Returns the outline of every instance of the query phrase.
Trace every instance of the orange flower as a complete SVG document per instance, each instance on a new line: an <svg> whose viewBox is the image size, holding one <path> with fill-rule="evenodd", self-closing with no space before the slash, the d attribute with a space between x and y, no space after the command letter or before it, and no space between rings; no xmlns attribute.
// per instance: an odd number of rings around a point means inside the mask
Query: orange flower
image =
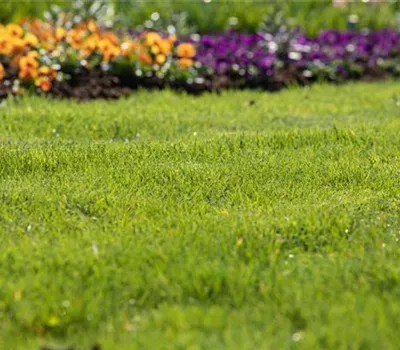
<svg viewBox="0 0 400 350"><path fill-rule="evenodd" d="M182 68L188 68L192 66L193 64L193 60L189 58L180 58L178 61L178 65Z"/></svg>
<svg viewBox="0 0 400 350"><path fill-rule="evenodd" d="M120 42L118 37L112 32L108 31L109 32L105 32L101 34L102 39L106 39L107 40L113 44L115 45L119 45Z"/></svg>
<svg viewBox="0 0 400 350"><path fill-rule="evenodd" d="M36 60L39 56L38 52L36 51L29 51L27 54L19 53L14 54L10 62L10 66L14 68L18 68L18 66L21 70L20 63L22 58L27 57L30 63L33 59L37 64ZM22 69L26 69L30 67L26 67L25 63L23 61L22 63L24 66L23 65ZM35 67L33 67L35 70L38 65L34 64Z"/></svg>
<svg viewBox="0 0 400 350"><path fill-rule="evenodd" d="M27 33L24 38L25 41L27 45L31 46L35 46L38 45L39 41L37 37L33 34L31 33Z"/></svg>
<svg viewBox="0 0 400 350"><path fill-rule="evenodd" d="M104 39L99 42L98 47L100 52L103 56L103 61L108 62L112 60L116 57L120 55L121 51L119 47L114 45L114 44L107 39Z"/></svg>
<svg viewBox="0 0 400 350"><path fill-rule="evenodd" d="M82 22L80 22L74 26L74 29L78 31L85 32L83 31L87 31L87 27L86 23Z"/></svg>
<svg viewBox="0 0 400 350"><path fill-rule="evenodd" d="M37 70L20 70L19 74L18 75L19 79L22 80L26 81L35 79L36 78L38 74Z"/></svg>
<svg viewBox="0 0 400 350"><path fill-rule="evenodd" d="M23 56L24 55L18 53L14 55L13 55L10 60L9 63L10 68L14 69L18 69L20 60Z"/></svg>
<svg viewBox="0 0 400 350"><path fill-rule="evenodd" d="M20 26L16 24L11 24L13 23L6 25L6 29L9 35L13 37L21 38L23 35L23 28Z"/></svg>
<svg viewBox="0 0 400 350"><path fill-rule="evenodd" d="M161 38L159 34L155 32L149 32L144 35L145 44L149 47L157 43L161 40Z"/></svg>
<svg viewBox="0 0 400 350"><path fill-rule="evenodd" d="M41 66L38 70L38 75L41 76L46 76L50 78L55 79L57 76L57 71L54 69L50 67L46 66Z"/></svg>
<svg viewBox="0 0 400 350"><path fill-rule="evenodd" d="M37 70L38 66L39 68L39 63L36 59L32 54L28 54L20 59L19 64L19 66L20 70L24 70L26 71L33 70Z"/></svg>
<svg viewBox="0 0 400 350"><path fill-rule="evenodd" d="M103 53L103 59L105 62L109 62L111 61L120 55L120 50L118 47L114 46L113 45L112 49L108 50L104 52Z"/></svg>
<svg viewBox="0 0 400 350"><path fill-rule="evenodd" d="M158 42L158 45L162 54L167 55L171 52L172 46L172 45L168 39L163 39Z"/></svg>
<svg viewBox="0 0 400 350"><path fill-rule="evenodd" d="M68 37L68 41L69 41L72 48L77 49L81 48L82 45L84 40L85 32L82 30L77 29L73 29L69 31L67 35Z"/></svg>
<svg viewBox="0 0 400 350"><path fill-rule="evenodd" d="M179 57L186 58L193 58L196 54L196 50L195 48L192 44L188 43L181 43L177 48L177 53Z"/></svg>
<svg viewBox="0 0 400 350"><path fill-rule="evenodd" d="M166 56L161 54L160 54L158 55L157 55L155 59L156 63L160 65L164 64L166 60Z"/></svg>
<svg viewBox="0 0 400 350"><path fill-rule="evenodd" d="M4 67L0 62L0 81L2 81L5 77L6 75Z"/></svg>
<svg viewBox="0 0 400 350"><path fill-rule="evenodd" d="M51 80L47 77L40 77L35 80L35 86L41 89L42 91L47 92L52 88L52 84Z"/></svg>
<svg viewBox="0 0 400 350"><path fill-rule="evenodd" d="M102 53L106 51L111 50L114 45L114 44L107 39L103 39L99 41L98 44L99 51Z"/></svg>
<svg viewBox="0 0 400 350"><path fill-rule="evenodd" d="M150 55L146 52L141 52L138 57L139 62L146 65L151 65L152 63L152 59Z"/></svg>
<svg viewBox="0 0 400 350"><path fill-rule="evenodd" d="M30 21L30 26L32 30L40 31L43 25L42 21L38 19L34 19Z"/></svg>
<svg viewBox="0 0 400 350"><path fill-rule="evenodd" d="M19 19L18 22L19 25L29 25L31 21L31 19L27 17L23 17Z"/></svg>
<svg viewBox="0 0 400 350"><path fill-rule="evenodd" d="M49 42L53 43L56 39L55 38L54 32L51 30L41 30L40 33L40 38L42 42L51 43Z"/></svg>

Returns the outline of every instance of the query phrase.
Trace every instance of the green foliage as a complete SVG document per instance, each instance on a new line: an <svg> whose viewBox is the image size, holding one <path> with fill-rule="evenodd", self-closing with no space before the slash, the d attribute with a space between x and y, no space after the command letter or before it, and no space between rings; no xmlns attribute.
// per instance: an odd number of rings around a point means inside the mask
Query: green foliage
<svg viewBox="0 0 400 350"><path fill-rule="evenodd" d="M130 0L126 1L115 0L116 13L120 14L120 20L129 25L142 23L154 13L160 14L162 18L171 18L176 13L187 12L187 25L196 27L200 33L204 33L224 30L232 27L238 30L252 32L256 31L265 18L274 15L277 10L281 11L289 23L305 28L308 34L315 35L321 30L328 28L346 29L349 15L358 15L357 28L364 28L377 29L389 26L394 27L398 26L398 16L400 12L400 1L392 1L379 5L379 7L359 1L343 8L333 8L331 0L306 0L302 1L290 0L261 1L257 0L238 1L234 0L214 0L209 2L186 0L154 0L150 2Z"/></svg>
<svg viewBox="0 0 400 350"><path fill-rule="evenodd" d="M83 21L87 21L94 18L100 24L111 27L114 23L115 17L114 4L107 0L85 1L87 0L72 0L61 6L54 4L51 5L49 9L44 12L44 18L55 23L61 18L60 13L67 13L71 17L70 24L62 23L62 27L73 27L74 24L78 24Z"/></svg>
<svg viewBox="0 0 400 350"><path fill-rule="evenodd" d="M153 12L148 19L146 19L143 23L134 27L138 31L156 31L160 33L176 34L180 37L188 37L189 35L198 31L197 27L193 25L189 24L188 12L184 12L172 13L169 17L162 16L157 12Z"/></svg>
<svg viewBox="0 0 400 350"><path fill-rule="evenodd" d="M201 33L219 31L232 27L242 31L255 32L266 16L271 16L278 8L292 25L298 25L306 30L308 34L315 35L321 30L328 28L345 29L348 25L348 19L350 15L358 15L357 28L379 29L385 27L395 27L399 28L400 4L399 0L392 0L378 6L365 3L358 1L342 8L333 8L331 0L279 0L271 1L249 0L244 1L236 0L213 0L209 2L198 0L156 0L148 1L126 0L98 0L94 1L76 0L72 1L66 0L43 1L25 0L18 1L12 0L0 0L0 20L3 22L7 20L14 20L22 16L42 16L43 12L49 10L52 6L57 5L66 10L75 10L82 16L94 15L105 19L109 22L113 18L116 26L126 26L131 27L142 26L150 19L152 14L158 14L163 22L173 18L182 33L195 28ZM161 24L156 22L156 26Z"/></svg>
<svg viewBox="0 0 400 350"><path fill-rule="evenodd" d="M351 84L344 86L314 86L309 89L294 88L277 94L245 91L193 97L169 92L140 92L129 98L113 102L76 103L35 97L5 101L0 108L0 349L36 349L46 343L73 345L77 349L87 349L97 342L107 349L162 349L220 349L349 349L396 348L399 343L400 281L399 269L400 207L399 169L400 165L400 111L399 82L387 82L379 84Z"/></svg>

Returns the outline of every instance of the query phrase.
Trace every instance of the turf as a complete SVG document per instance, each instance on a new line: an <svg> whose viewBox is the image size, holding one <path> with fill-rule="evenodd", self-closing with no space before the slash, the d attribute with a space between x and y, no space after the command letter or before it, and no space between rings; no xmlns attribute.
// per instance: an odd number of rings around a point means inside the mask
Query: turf
<svg viewBox="0 0 400 350"><path fill-rule="evenodd" d="M33 97L2 103L0 113L0 349L36 349L45 344L73 345L77 349L89 349L96 343L107 349L387 349L398 348L400 320L400 82L338 86L315 86L307 90L296 88L275 94L243 91L195 97L169 92L141 92L120 101L80 103Z"/></svg>

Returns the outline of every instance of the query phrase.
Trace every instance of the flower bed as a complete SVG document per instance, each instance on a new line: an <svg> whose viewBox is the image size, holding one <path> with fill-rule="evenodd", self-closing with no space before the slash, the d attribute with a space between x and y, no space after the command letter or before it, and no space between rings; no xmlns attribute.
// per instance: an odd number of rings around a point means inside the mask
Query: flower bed
<svg viewBox="0 0 400 350"><path fill-rule="evenodd" d="M196 53L193 45L188 43L178 43L175 36L164 37L154 32L145 33L134 39L125 35L118 36L110 31L103 30L93 21L68 28L36 20L26 21L20 24L11 24L0 27L0 79L2 83L0 89L3 96L8 92L19 94L28 89L36 88L37 92L86 98L95 97L115 97L126 90L123 85L132 86L144 85L153 79L164 80L171 74L184 77L194 63L193 59Z"/></svg>
<svg viewBox="0 0 400 350"><path fill-rule="evenodd" d="M314 81L325 80L338 82L353 79L374 79L400 75L400 33L392 30L384 30L377 32L342 32L331 30L323 32L316 38L308 38L301 31L295 30L273 35L267 33L245 34L232 31L203 36L193 35L183 40L173 35L163 35L155 32L131 33L116 33L102 28L94 21L72 25L66 20L55 23L36 20L24 20L19 23L0 27L0 98L10 94L18 95L30 89L43 94L49 93L55 96L85 99L96 98L116 98L138 87L155 88L169 87L194 93L231 88L260 88L275 90L294 83L308 84Z"/></svg>

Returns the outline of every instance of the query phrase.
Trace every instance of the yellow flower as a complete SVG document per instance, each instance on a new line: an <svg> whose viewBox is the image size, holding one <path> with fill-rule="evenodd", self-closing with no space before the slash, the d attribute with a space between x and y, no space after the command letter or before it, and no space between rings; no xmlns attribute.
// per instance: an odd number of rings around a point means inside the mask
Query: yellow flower
<svg viewBox="0 0 400 350"><path fill-rule="evenodd" d="M6 30L10 36L20 38L23 36L23 28L20 26L16 24L11 23L6 26Z"/></svg>
<svg viewBox="0 0 400 350"><path fill-rule="evenodd" d="M181 43L177 48L177 53L179 57L186 58L193 58L196 54L196 50L195 48L192 44L188 43Z"/></svg>
<svg viewBox="0 0 400 350"><path fill-rule="evenodd" d="M114 45L114 44L107 39L103 39L99 41L98 44L99 51L102 53L111 49Z"/></svg>
<svg viewBox="0 0 400 350"><path fill-rule="evenodd" d="M155 59L156 63L160 65L164 64L166 60L166 56L161 54L160 54L158 55L157 55Z"/></svg>
<svg viewBox="0 0 400 350"><path fill-rule="evenodd" d="M90 32L94 33L98 32L98 26L95 20L92 19L88 22L87 27Z"/></svg>
<svg viewBox="0 0 400 350"><path fill-rule="evenodd" d="M99 41L98 37L93 35L94 36L89 37L83 44L82 46L86 53L89 54L90 54L98 47Z"/></svg>
<svg viewBox="0 0 400 350"><path fill-rule="evenodd" d="M35 46L38 45L39 41L37 37L33 34L31 33L27 33L24 38L25 41L27 45L31 46Z"/></svg>
<svg viewBox="0 0 400 350"><path fill-rule="evenodd" d="M38 71L39 63L33 55L34 54L29 54L27 55L22 57L19 61L18 65L20 70L19 73L19 78L22 80L31 80L37 77L38 75Z"/></svg>
<svg viewBox="0 0 400 350"><path fill-rule="evenodd" d="M145 42L146 45L150 47L157 43L161 40L161 38L159 34L155 32L149 32L147 33L146 33L144 38Z"/></svg>
<svg viewBox="0 0 400 350"><path fill-rule="evenodd" d="M50 53L54 52L56 48L56 44L52 42L46 42L48 43L44 43L43 46L48 53Z"/></svg>
<svg viewBox="0 0 400 350"><path fill-rule="evenodd" d="M5 38L1 38L3 39L0 39L0 54L4 55L8 55L12 52L13 48L13 47L10 41Z"/></svg>
<svg viewBox="0 0 400 350"><path fill-rule="evenodd" d="M193 61L192 59L188 58L182 58L178 60L178 65L182 68L188 68L192 66L194 62Z"/></svg>
<svg viewBox="0 0 400 350"><path fill-rule="evenodd" d="M177 39L176 35L171 35L166 39L168 40L170 44L174 44L175 43Z"/></svg>
<svg viewBox="0 0 400 350"><path fill-rule="evenodd" d="M19 52L23 51L26 45L26 42L22 39L18 37L11 37L10 39L10 43L12 46L12 50L15 52Z"/></svg>
<svg viewBox="0 0 400 350"><path fill-rule="evenodd" d="M152 45L154 46L151 46L150 50L152 54L156 55L160 53L160 48L156 45Z"/></svg>
<svg viewBox="0 0 400 350"><path fill-rule="evenodd" d="M36 51L29 51L26 55L26 56L31 58L36 59L39 57L39 53Z"/></svg>
<svg viewBox="0 0 400 350"><path fill-rule="evenodd" d="M39 88L43 91L46 92L50 91L52 87L52 83L50 79L51 78L45 77L40 77L35 80L35 86Z"/></svg>
<svg viewBox="0 0 400 350"><path fill-rule="evenodd" d="M41 66L38 70L38 75L41 76L45 76L54 79L57 77L57 71L54 69L50 67L46 66Z"/></svg>
<svg viewBox="0 0 400 350"><path fill-rule="evenodd" d="M61 41L65 40L67 34L65 30L61 27L57 27L55 31L55 37L58 42Z"/></svg>
<svg viewBox="0 0 400 350"><path fill-rule="evenodd" d="M106 39L103 39L99 41L98 46L100 52L103 53L107 51L111 51L115 46L110 40Z"/></svg>
<svg viewBox="0 0 400 350"><path fill-rule="evenodd" d="M6 75L4 67L0 62L0 81L2 81L5 77Z"/></svg>
<svg viewBox="0 0 400 350"><path fill-rule="evenodd" d="M124 56L128 56L137 48L137 44L133 41L128 41L130 40L123 42L121 45L121 54Z"/></svg>
<svg viewBox="0 0 400 350"><path fill-rule="evenodd" d="M0 24L0 36L1 40L5 40L9 35L4 26Z"/></svg>

